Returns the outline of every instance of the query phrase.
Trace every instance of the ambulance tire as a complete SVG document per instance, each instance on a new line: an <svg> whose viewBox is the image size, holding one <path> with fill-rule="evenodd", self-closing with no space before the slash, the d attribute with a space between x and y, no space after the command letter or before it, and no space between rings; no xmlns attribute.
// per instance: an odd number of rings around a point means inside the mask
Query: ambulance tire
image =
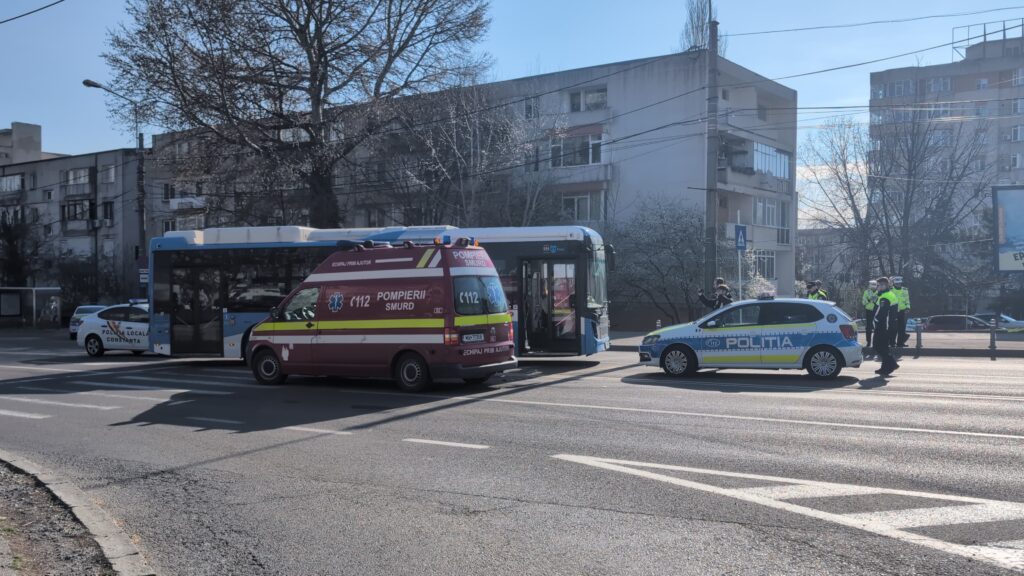
<svg viewBox="0 0 1024 576"><path fill-rule="evenodd" d="M94 357L101 357L104 353L104 347L101 338L94 334L93 334L86 337L84 344L85 349L88 355Z"/></svg>
<svg viewBox="0 0 1024 576"><path fill-rule="evenodd" d="M844 364L842 355L834 348L827 346L812 348L805 357L804 365L805 369L812 378L822 380L829 380L837 378L842 370Z"/></svg>
<svg viewBox="0 0 1024 576"><path fill-rule="evenodd" d="M258 383L266 385L278 385L283 383L288 376L282 372L281 363L274 352L268 348L264 348L255 353L252 364L252 371Z"/></svg>
<svg viewBox="0 0 1024 576"><path fill-rule="evenodd" d="M428 365L420 355L413 352L406 352L399 357L395 364L394 377L397 387L404 392L419 392L424 390L431 385L431 379Z"/></svg>
<svg viewBox="0 0 1024 576"><path fill-rule="evenodd" d="M665 350L662 354L661 361L661 367L668 375L676 377L689 376L695 373L697 369L697 360L696 356L692 350L686 346L674 345Z"/></svg>

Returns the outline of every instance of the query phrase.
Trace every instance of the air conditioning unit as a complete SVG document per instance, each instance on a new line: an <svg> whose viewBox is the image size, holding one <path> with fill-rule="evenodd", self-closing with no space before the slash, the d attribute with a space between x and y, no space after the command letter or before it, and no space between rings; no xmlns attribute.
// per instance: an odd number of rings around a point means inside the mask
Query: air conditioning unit
<svg viewBox="0 0 1024 576"><path fill-rule="evenodd" d="M1004 135L1004 140L1010 142L1008 141L1012 141L1012 135L1008 133Z"/></svg>
<svg viewBox="0 0 1024 576"><path fill-rule="evenodd" d="M114 225L114 220L112 219L104 219L103 222L104 227L108 228L112 228Z"/></svg>
<svg viewBox="0 0 1024 576"><path fill-rule="evenodd" d="M97 229L101 227L101 225L102 221L98 219L92 219L94 220L90 220L90 229Z"/></svg>

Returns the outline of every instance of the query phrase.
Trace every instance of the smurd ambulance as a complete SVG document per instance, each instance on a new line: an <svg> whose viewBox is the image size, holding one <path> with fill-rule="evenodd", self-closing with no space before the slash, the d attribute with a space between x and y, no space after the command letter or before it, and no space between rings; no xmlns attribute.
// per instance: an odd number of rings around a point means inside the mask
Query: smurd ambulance
<svg viewBox="0 0 1024 576"><path fill-rule="evenodd" d="M801 299L775 299L769 296L760 299L737 302L690 323L668 327L648 334L643 340L639 350L641 364L661 367L668 375L679 376L691 375L699 368L804 369L813 377L826 380L837 377L844 366L859 367L863 360L855 326L851 318L832 302Z"/></svg>
<svg viewBox="0 0 1024 576"><path fill-rule="evenodd" d="M339 242L339 251L330 256L271 312L271 316L253 328L246 355L257 381L269 384L280 383L289 375L329 375L394 379L401 390L420 391L437 379L460 379L472 384L484 381L493 374L516 367L512 320L499 277L486 251L465 238L449 244L446 239L436 239L433 245L418 245L408 242L399 247L373 242Z"/></svg>

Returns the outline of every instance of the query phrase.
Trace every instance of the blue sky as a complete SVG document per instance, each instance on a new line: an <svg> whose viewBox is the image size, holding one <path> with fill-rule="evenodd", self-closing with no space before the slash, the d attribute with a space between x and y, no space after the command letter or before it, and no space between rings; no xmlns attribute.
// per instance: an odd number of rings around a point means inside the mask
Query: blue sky
<svg viewBox="0 0 1024 576"><path fill-rule="evenodd" d="M108 121L102 92L83 88L81 80L87 77L102 81L109 77L100 55L104 49L107 31L124 19L124 0L67 0L51 9L0 26L0 51L4 62L0 79L0 127L16 121L43 124L44 149L55 152L78 153L133 145L130 133ZM679 0L491 0L492 25L487 40L479 47L493 57L492 79L501 79L662 54L678 48L686 2ZM726 57L766 76L776 77L878 58L949 42L953 26L1024 17L1023 8L985 14L847 29L730 38ZM777 0L768 3L749 0L721 0L715 3L724 34L972 11L1023 5L1015 2L931 0L925 1L862 0L858 2ZM798 91L800 106L867 104L869 71L893 67L950 62L951 48L939 49L878 64L783 82ZM0 0L0 20L37 7L51 0ZM813 126L816 114L801 122Z"/></svg>

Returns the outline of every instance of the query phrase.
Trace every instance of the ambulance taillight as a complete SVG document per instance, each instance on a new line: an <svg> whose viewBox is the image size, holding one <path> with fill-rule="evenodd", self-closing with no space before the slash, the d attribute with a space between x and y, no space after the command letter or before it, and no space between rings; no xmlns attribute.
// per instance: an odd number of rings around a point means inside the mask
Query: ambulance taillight
<svg viewBox="0 0 1024 576"><path fill-rule="evenodd" d="M457 346L459 343L459 335L457 331L451 328L445 328L444 333L444 344L447 346Z"/></svg>

